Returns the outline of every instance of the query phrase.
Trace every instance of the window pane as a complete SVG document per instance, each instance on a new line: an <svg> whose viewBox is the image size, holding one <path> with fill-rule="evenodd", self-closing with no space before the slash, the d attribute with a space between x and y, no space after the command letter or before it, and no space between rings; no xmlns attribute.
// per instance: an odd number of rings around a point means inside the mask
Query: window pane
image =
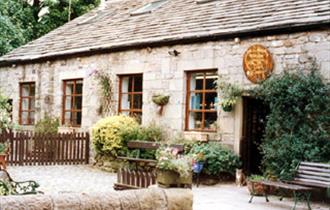
<svg viewBox="0 0 330 210"><path fill-rule="evenodd" d="M122 88L121 86L122 89L122 91L121 89L122 93L126 93L129 92L129 77L125 77L127 76L121 78L121 82Z"/></svg>
<svg viewBox="0 0 330 210"><path fill-rule="evenodd" d="M190 103L191 101L190 106L190 110L201 110L202 108L202 99L203 101L202 93L191 93L191 97L189 98L191 98Z"/></svg>
<svg viewBox="0 0 330 210"><path fill-rule="evenodd" d="M204 126L206 130L207 129L215 130L216 128L217 113L215 112L208 112L210 113L205 113L205 122Z"/></svg>
<svg viewBox="0 0 330 210"><path fill-rule="evenodd" d="M142 92L142 78L143 80L142 76L135 76L134 79L134 92Z"/></svg>
<svg viewBox="0 0 330 210"><path fill-rule="evenodd" d="M65 94L68 95L72 95L73 94L74 86L74 82L72 81L66 81L66 87L64 88L66 88L65 92L66 90Z"/></svg>
<svg viewBox="0 0 330 210"><path fill-rule="evenodd" d="M30 109L33 110L35 109L35 99L33 98L30 99L31 105Z"/></svg>
<svg viewBox="0 0 330 210"><path fill-rule="evenodd" d="M82 80L78 80L80 81L77 81L76 85L76 89L75 94L82 94L83 92L83 87Z"/></svg>
<svg viewBox="0 0 330 210"><path fill-rule="evenodd" d="M82 119L82 113L81 112L77 112L76 115L76 125L81 125Z"/></svg>
<svg viewBox="0 0 330 210"><path fill-rule="evenodd" d="M30 92L30 96L35 96L35 84L31 84L30 89L31 87Z"/></svg>
<svg viewBox="0 0 330 210"><path fill-rule="evenodd" d="M206 73L206 83L205 88L208 89L214 89L215 91L216 87L216 82L218 78L217 74L216 73L216 72L212 73Z"/></svg>
<svg viewBox="0 0 330 210"><path fill-rule="evenodd" d="M194 91L195 90L202 90L203 88L204 73L193 73L192 75L191 73L190 86L190 90Z"/></svg>
<svg viewBox="0 0 330 210"><path fill-rule="evenodd" d="M208 110L215 110L216 108L216 103L217 93L205 93L205 109Z"/></svg>
<svg viewBox="0 0 330 210"><path fill-rule="evenodd" d="M82 108L82 96L77 96L76 98L75 96L75 100L74 109L76 109L81 110Z"/></svg>
<svg viewBox="0 0 330 210"><path fill-rule="evenodd" d="M189 129L200 129L202 125L202 112L190 112L189 121Z"/></svg>
<svg viewBox="0 0 330 210"><path fill-rule="evenodd" d="M70 125L71 123L70 124L71 120L71 112L65 112L64 121L64 122L66 125Z"/></svg>
<svg viewBox="0 0 330 210"><path fill-rule="evenodd" d="M22 102L21 109L24 110L29 110L29 98L22 98Z"/></svg>
<svg viewBox="0 0 330 210"><path fill-rule="evenodd" d="M29 84L22 84L22 96L29 96L30 95L30 91Z"/></svg>
<svg viewBox="0 0 330 210"><path fill-rule="evenodd" d="M35 120L35 112L30 112L30 124L34 124Z"/></svg>
<svg viewBox="0 0 330 210"><path fill-rule="evenodd" d="M133 98L134 96L134 101L133 108L136 109L142 109L142 94L134 94Z"/></svg>
<svg viewBox="0 0 330 210"><path fill-rule="evenodd" d="M127 94L122 94L121 99L121 109L130 109L130 107L131 95Z"/></svg>
<svg viewBox="0 0 330 210"><path fill-rule="evenodd" d="M21 115L21 120L22 124L26 124L24 125L28 124L28 112L22 112Z"/></svg>
<svg viewBox="0 0 330 210"><path fill-rule="evenodd" d="M65 110L67 110L71 109L72 105L72 98L74 98L70 96L66 96L65 99Z"/></svg>

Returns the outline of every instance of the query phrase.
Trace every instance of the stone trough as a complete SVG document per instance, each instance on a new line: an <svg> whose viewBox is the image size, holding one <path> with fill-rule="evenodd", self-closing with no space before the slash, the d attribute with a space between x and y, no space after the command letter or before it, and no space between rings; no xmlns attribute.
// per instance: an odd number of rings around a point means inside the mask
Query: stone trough
<svg viewBox="0 0 330 210"><path fill-rule="evenodd" d="M193 200L193 195L191 190L187 189L163 189L154 187L140 190L130 190L118 192L96 193L68 193L49 195L42 195L10 196L0 196L0 209L3 210L61 210L192 210Z"/></svg>

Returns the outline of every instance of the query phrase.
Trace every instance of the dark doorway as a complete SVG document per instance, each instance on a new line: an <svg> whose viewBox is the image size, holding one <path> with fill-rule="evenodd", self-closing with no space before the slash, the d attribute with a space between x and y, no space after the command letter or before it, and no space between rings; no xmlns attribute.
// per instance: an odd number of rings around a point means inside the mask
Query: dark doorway
<svg viewBox="0 0 330 210"><path fill-rule="evenodd" d="M260 100L250 97L243 97L243 131L241 141L240 149L241 149L240 153L243 163L243 170L247 175L256 174L260 174L261 172L260 168L261 164L262 156L260 152L259 147L265 131L266 121L266 117L270 109Z"/></svg>

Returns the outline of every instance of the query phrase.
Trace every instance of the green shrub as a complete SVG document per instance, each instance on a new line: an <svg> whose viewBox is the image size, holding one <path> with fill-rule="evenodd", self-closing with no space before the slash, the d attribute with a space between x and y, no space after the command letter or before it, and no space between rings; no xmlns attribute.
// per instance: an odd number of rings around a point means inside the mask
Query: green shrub
<svg viewBox="0 0 330 210"><path fill-rule="evenodd" d="M203 168L202 172L207 174L210 175L214 175L218 176L222 173L228 173L233 175L235 174L235 170L240 167L241 164L238 156L231 150L223 146L218 143L213 142L211 143L203 143L195 144L190 151L190 154L197 154L201 153L205 155L206 163Z"/></svg>
<svg viewBox="0 0 330 210"><path fill-rule="evenodd" d="M97 153L102 154L109 154L113 156L117 156L119 154L125 153L125 149L126 145L125 139L123 137L123 132L129 133L129 131L133 131L138 129L139 125L135 119L127 116L120 115L118 116L114 116L105 118L100 120L93 126L92 131L92 141L95 149Z"/></svg>
<svg viewBox="0 0 330 210"><path fill-rule="evenodd" d="M127 142L132 140L147 141L151 141L158 142L165 141L165 132L161 127L154 125L150 125L148 126L143 126L135 127L133 130L132 128L124 129L121 134L122 134L122 136L126 143Z"/></svg>
<svg viewBox="0 0 330 210"><path fill-rule="evenodd" d="M57 118L52 118L48 116L47 116L43 119L38 121L35 126L35 132L40 133L45 133L56 134L58 132L59 124L59 119Z"/></svg>
<svg viewBox="0 0 330 210"><path fill-rule="evenodd" d="M307 75L300 73L285 73L267 80L258 87L255 91L256 95L267 103L271 109L267 119L266 129L261 148L263 159L262 163L267 176L275 176L281 179L288 179L292 178L294 170L300 161L324 162L330 162L330 156L330 88L329 84L324 84L319 76L314 72Z"/></svg>

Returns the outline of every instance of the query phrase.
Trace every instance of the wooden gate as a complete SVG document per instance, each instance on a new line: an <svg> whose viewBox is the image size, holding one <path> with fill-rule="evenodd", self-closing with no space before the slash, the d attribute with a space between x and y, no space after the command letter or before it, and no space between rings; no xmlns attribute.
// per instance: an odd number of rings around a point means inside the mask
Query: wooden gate
<svg viewBox="0 0 330 210"><path fill-rule="evenodd" d="M8 142L10 146L9 154L7 158L7 163L10 165L43 165L66 164L88 164L89 158L89 133L69 133L49 134L45 134L26 132L16 132L11 131L0 133L0 142Z"/></svg>

